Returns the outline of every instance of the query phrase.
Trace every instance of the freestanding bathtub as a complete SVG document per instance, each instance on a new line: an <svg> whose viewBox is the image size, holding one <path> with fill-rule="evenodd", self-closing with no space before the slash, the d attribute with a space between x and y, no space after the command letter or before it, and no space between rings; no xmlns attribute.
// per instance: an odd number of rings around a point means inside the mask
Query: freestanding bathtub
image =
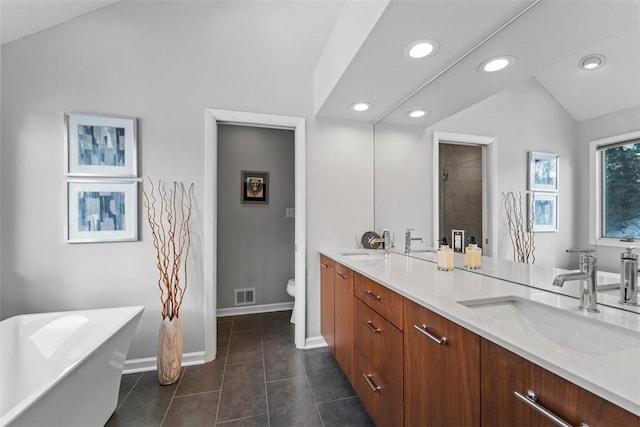
<svg viewBox="0 0 640 427"><path fill-rule="evenodd" d="M120 381L125 360L131 340L144 308L140 306L24 315L9 318L0 323L0 426L103 426L116 408Z"/></svg>

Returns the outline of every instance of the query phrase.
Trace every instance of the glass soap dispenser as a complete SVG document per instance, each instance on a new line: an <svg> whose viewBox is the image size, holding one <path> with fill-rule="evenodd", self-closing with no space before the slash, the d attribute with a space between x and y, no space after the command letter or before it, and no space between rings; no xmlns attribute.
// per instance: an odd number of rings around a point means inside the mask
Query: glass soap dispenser
<svg viewBox="0 0 640 427"><path fill-rule="evenodd" d="M471 236L468 241L468 245L465 252L465 267L471 269L479 269L481 266L482 249L478 247L477 243L474 236Z"/></svg>
<svg viewBox="0 0 640 427"><path fill-rule="evenodd" d="M453 270L454 264L453 250L449 247L447 238L443 237L440 241L440 245L437 251L437 267L439 270L448 271Z"/></svg>

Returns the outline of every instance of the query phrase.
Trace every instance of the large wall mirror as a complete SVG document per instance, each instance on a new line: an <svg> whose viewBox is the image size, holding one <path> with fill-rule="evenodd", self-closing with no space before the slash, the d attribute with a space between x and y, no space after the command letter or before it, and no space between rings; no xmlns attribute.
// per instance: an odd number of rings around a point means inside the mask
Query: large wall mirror
<svg viewBox="0 0 640 427"><path fill-rule="evenodd" d="M556 208L557 218L535 235L535 264L575 269L577 257L564 249L589 245L589 141L640 130L640 1L552 1L531 2L485 2L495 8L504 3L502 21L484 34L471 36L463 49L457 38L458 56L448 52L445 32L432 59L427 56L419 61L435 60L441 54L452 59L426 75L423 84L375 122L375 228L390 228L396 238L396 250L402 252L406 228L412 228L414 237L424 239L424 246L433 247L442 235L450 237L452 228L465 230L466 236L474 235L488 255L509 260L513 259L513 247L508 233L503 193L521 194L526 209L526 192L529 188L530 153L551 153L557 155L557 191L544 190L545 205ZM501 71L486 72L481 69L487 59L508 56L513 62ZM619 247L600 265L611 271L617 271ZM416 39L439 39L425 27L423 34L415 33ZM602 66L596 69L584 69L583 62L599 62ZM458 38L468 34L463 24L456 33ZM422 117L411 117L410 111L426 111ZM410 14L412 1L404 6ZM459 25L452 18L450 26Z"/></svg>

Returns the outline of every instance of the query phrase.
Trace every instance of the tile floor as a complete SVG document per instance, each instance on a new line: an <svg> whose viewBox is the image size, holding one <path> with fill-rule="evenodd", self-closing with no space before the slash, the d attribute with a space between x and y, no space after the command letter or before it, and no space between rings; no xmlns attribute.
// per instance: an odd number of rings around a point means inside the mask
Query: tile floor
<svg viewBox="0 0 640 427"><path fill-rule="evenodd" d="M289 324L290 311L218 318L218 345L217 360L206 364L184 368L180 381L170 386L159 386L156 372L123 375L117 410L107 423L107 427L124 426L233 426L373 426L373 424L351 386L328 349L296 350L293 339L293 325Z"/></svg>

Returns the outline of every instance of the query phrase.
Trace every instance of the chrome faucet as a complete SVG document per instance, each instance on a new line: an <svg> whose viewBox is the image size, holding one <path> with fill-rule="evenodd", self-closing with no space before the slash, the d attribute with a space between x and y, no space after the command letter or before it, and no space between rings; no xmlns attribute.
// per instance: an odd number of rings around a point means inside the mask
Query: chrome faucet
<svg viewBox="0 0 640 427"><path fill-rule="evenodd" d="M423 238L416 237L412 237L411 234L415 229L411 228L407 228L405 234L405 254L408 254L407 255L411 253L411 245L412 241L419 241L424 242Z"/></svg>
<svg viewBox="0 0 640 427"><path fill-rule="evenodd" d="M627 250L621 254L621 266L620 277L621 281L620 286L620 298L619 303L627 305L638 305L638 255L632 252L636 248L632 246L627 248Z"/></svg>
<svg viewBox="0 0 640 427"><path fill-rule="evenodd" d="M391 249L393 246L393 242L391 238L391 234L389 229L384 229L383 232L383 236L380 238L373 238L369 240L369 243L383 243L385 255L389 254Z"/></svg>
<svg viewBox="0 0 640 427"><path fill-rule="evenodd" d="M582 250L566 249L570 253L580 253L580 272L561 274L556 277L553 282L553 286L562 287L565 281L581 280L580 293L580 302L579 309L589 312L598 312L597 303L597 258L593 255L589 255L595 250Z"/></svg>

